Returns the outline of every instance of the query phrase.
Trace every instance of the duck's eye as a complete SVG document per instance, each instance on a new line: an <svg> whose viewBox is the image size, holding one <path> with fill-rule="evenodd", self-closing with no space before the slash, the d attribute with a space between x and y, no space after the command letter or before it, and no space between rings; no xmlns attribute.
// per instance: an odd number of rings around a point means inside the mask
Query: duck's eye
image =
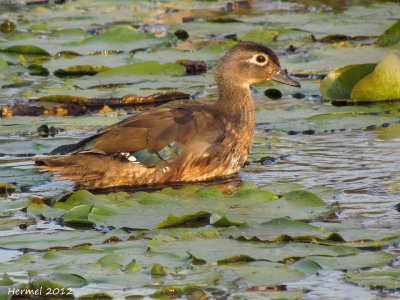
<svg viewBox="0 0 400 300"><path fill-rule="evenodd" d="M248 61L259 66L265 66L268 62L268 56L261 54L257 54L255 55Z"/></svg>
<svg viewBox="0 0 400 300"><path fill-rule="evenodd" d="M256 57L256 61L259 63L262 63L266 61L266 60L265 56L261 55L259 55Z"/></svg>

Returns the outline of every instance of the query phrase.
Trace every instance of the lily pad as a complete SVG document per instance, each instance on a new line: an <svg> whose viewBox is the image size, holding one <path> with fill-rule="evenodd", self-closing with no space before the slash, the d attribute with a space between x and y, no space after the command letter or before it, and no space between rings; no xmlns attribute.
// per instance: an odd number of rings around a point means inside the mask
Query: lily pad
<svg viewBox="0 0 400 300"><path fill-rule="evenodd" d="M210 221L210 216L211 214L207 212L199 212L195 214L187 214L180 216L182 217L177 217L171 214L163 221L158 225L157 225L156 229L161 229L175 227L196 227L204 225L208 225Z"/></svg>
<svg viewBox="0 0 400 300"><path fill-rule="evenodd" d="M29 74L33 76L48 76L50 72L47 69L40 65L36 64L31 64L33 65L29 65L28 68Z"/></svg>
<svg viewBox="0 0 400 300"><path fill-rule="evenodd" d="M374 71L359 81L354 87L351 93L351 98L353 101L370 100L375 101L373 100L400 99L400 58L394 54L390 54L386 56L379 62Z"/></svg>
<svg viewBox="0 0 400 300"><path fill-rule="evenodd" d="M376 64L357 64L355 65L349 65L336 70L330 73L321 81L320 86L320 90L322 95L324 99L332 100L343 99L351 99L351 92L354 86L363 78L375 70Z"/></svg>
<svg viewBox="0 0 400 300"><path fill-rule="evenodd" d="M376 252L368 252L360 253L354 256L336 257L316 256L307 258L319 264L322 268L327 269L331 269L354 270L362 268L382 266L388 264L396 258L392 255L382 251L378 251Z"/></svg>
<svg viewBox="0 0 400 300"><path fill-rule="evenodd" d="M111 67L105 66L101 66L81 65L74 65L76 66L71 66L65 69L58 69L54 71L54 75L59 76L57 77L72 76L94 75L101 72L106 71L111 69Z"/></svg>
<svg viewBox="0 0 400 300"><path fill-rule="evenodd" d="M6 61L2 56L0 53L0 72L1 72L7 69L8 67L8 65Z"/></svg>
<svg viewBox="0 0 400 300"><path fill-rule="evenodd" d="M141 62L123 66L117 67L107 71L103 72L96 77L101 78L118 76L141 75L163 75L176 76L185 74L186 68L180 64L170 63L161 64L157 61L149 61L147 62Z"/></svg>
<svg viewBox="0 0 400 300"><path fill-rule="evenodd" d="M7 48L1 51L12 53L27 54L39 55L44 56L51 56L51 54L45 50L37 46L31 45L15 45L17 46L12 46Z"/></svg>
<svg viewBox="0 0 400 300"><path fill-rule="evenodd" d="M98 42L98 41L103 42L113 43L124 42L124 43L132 41L141 40L147 38L155 38L155 34L147 34L140 31L130 26L123 25L119 25L110 28L105 32L101 34L90 37L81 41L82 44Z"/></svg>
<svg viewBox="0 0 400 300"><path fill-rule="evenodd" d="M275 45L273 42L275 37L279 35L279 32L275 30L265 29L261 29L263 30L252 30L245 34L241 36L241 40L248 41L258 42L271 47L275 46L276 42Z"/></svg>
<svg viewBox="0 0 400 300"><path fill-rule="evenodd" d="M365 271L348 271L346 274L346 280L352 283L363 286L367 286L375 288L400 289L400 270L396 269L385 269L387 270Z"/></svg>
<svg viewBox="0 0 400 300"><path fill-rule="evenodd" d="M397 44L400 40L400 20L398 20L398 21L388 28L379 38L377 42L377 45L381 47L386 47L391 46Z"/></svg>

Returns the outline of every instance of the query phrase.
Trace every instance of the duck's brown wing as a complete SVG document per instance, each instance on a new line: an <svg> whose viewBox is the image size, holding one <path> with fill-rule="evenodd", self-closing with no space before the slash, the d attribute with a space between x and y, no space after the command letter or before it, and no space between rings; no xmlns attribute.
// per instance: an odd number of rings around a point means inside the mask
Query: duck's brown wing
<svg viewBox="0 0 400 300"><path fill-rule="evenodd" d="M91 154L122 157L133 163L139 163L146 167L164 167L173 163L187 147L200 143L207 147L200 147L197 151L202 151L221 141L225 135L226 127L226 122L219 112L215 110L211 106L194 102L190 103L178 101L128 118L103 130L97 134L67 148L71 152L75 154ZM41 159L39 163L46 165L51 169L51 162L47 159Z"/></svg>

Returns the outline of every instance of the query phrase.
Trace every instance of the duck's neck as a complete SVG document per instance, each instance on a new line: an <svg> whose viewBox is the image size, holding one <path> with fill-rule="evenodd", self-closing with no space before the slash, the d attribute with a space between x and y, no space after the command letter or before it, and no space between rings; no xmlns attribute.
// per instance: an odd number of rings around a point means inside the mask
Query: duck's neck
<svg viewBox="0 0 400 300"><path fill-rule="evenodd" d="M245 126L249 126L254 128L255 118L255 105L251 95L250 90L248 85L239 85L231 81L230 84L224 84L227 82L219 81L218 83L219 99L215 105L227 114L239 121L240 125Z"/></svg>

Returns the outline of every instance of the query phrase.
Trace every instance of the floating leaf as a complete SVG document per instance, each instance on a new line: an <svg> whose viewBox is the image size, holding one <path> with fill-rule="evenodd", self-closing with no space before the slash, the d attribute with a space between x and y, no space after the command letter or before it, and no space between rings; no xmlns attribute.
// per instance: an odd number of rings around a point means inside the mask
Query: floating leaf
<svg viewBox="0 0 400 300"><path fill-rule="evenodd" d="M158 225L157 225L156 229L159 229L175 227L196 227L208 225L210 221L210 216L212 215L208 212L202 211L195 214L185 214L180 217L174 216L176 215L171 214L163 221Z"/></svg>
<svg viewBox="0 0 400 300"><path fill-rule="evenodd" d="M156 276L166 276L167 274L165 268L162 264L156 263L152 266L150 273L151 271L151 275Z"/></svg>
<svg viewBox="0 0 400 300"><path fill-rule="evenodd" d="M399 20L395 23L384 32L379 38L377 42L377 45L381 47L385 47L394 45L400 41L400 20Z"/></svg>
<svg viewBox="0 0 400 300"><path fill-rule="evenodd" d="M155 34L150 34L144 33L130 26L122 25L118 25L111 28L105 32L101 34L93 36L83 40L81 43L84 44L96 42L107 42L109 43L122 42L126 43L132 41L140 40L148 38L155 38Z"/></svg>
<svg viewBox="0 0 400 300"><path fill-rule="evenodd" d="M49 74L49 70L40 65L36 64L31 64L33 65L29 65L28 68L29 74L33 76L48 76Z"/></svg>
<svg viewBox="0 0 400 300"><path fill-rule="evenodd" d="M58 291L62 290L66 291L68 290L66 287L59 284L46 279L39 278L34 280L29 284L29 288L35 290L43 291L43 293L50 290L53 291ZM66 298L74 298L73 292L68 295L62 295Z"/></svg>
<svg viewBox="0 0 400 300"><path fill-rule="evenodd" d="M320 86L320 90L322 95L324 99L332 100L343 99L350 99L351 92L356 83L366 76L372 72L376 66L376 64L358 64L354 65L349 65L336 70L330 73L321 81Z"/></svg>
<svg viewBox="0 0 400 300"><path fill-rule="evenodd" d="M77 102L81 104L85 104L89 102L88 101L85 97L72 96L68 95L50 95L48 96L44 96L39 98L38 100L41 102L47 102L62 103Z"/></svg>
<svg viewBox="0 0 400 300"><path fill-rule="evenodd" d="M80 54L74 51L68 50L64 50L57 52L54 56L54 57L59 58L59 57L63 57L67 59L73 58L75 57L82 56L82 54Z"/></svg>
<svg viewBox="0 0 400 300"><path fill-rule="evenodd" d="M101 258L97 263L104 267L114 269L119 269L123 267L124 266L128 266L132 261L132 254L128 252L123 252L119 251L119 252L109 254Z"/></svg>
<svg viewBox="0 0 400 300"><path fill-rule="evenodd" d="M88 216L92 210L94 205L86 204L88 205L79 205L74 207L69 211L61 217L67 222L88 222Z"/></svg>
<svg viewBox="0 0 400 300"><path fill-rule="evenodd" d="M235 255L228 258L222 259L217 261L217 264L220 265L233 264L237 263L250 262L256 261L256 259L250 256L241 254L239 255Z"/></svg>
<svg viewBox="0 0 400 300"><path fill-rule="evenodd" d="M85 37L87 34L84 30L76 28L71 28L69 29L65 29L53 31L49 36L54 37L60 37L64 38L67 36L81 37Z"/></svg>
<svg viewBox="0 0 400 300"><path fill-rule="evenodd" d="M45 50L37 46L33 45L15 45L17 46L12 46L7 48L1 51L12 53L25 54L29 54L45 56L50 56L52 55Z"/></svg>
<svg viewBox="0 0 400 300"><path fill-rule="evenodd" d="M378 251L374 252L366 252L360 253L356 255L339 257L330 257L316 256L307 258L317 263L324 269L334 269L341 270L339 269L348 270L354 270L362 268L383 266L388 264L396 258L392 255L382 251Z"/></svg>
<svg viewBox="0 0 400 300"><path fill-rule="evenodd" d="M54 75L59 76L57 77L73 76L94 75L101 72L106 71L111 69L111 67L106 66L102 66L82 65L74 65L76 66L71 66L65 69L58 69L54 71Z"/></svg>
<svg viewBox="0 0 400 300"><path fill-rule="evenodd" d="M283 195L284 199L301 206L314 207L324 206L326 204L325 203L321 198L314 194L308 191L302 190L295 190L297 191L292 191Z"/></svg>
<svg viewBox="0 0 400 300"><path fill-rule="evenodd" d="M10 279L9 275L7 273L3 273L3 277L0 281L0 286L6 285L10 285L14 284L14 281Z"/></svg>
<svg viewBox="0 0 400 300"><path fill-rule="evenodd" d="M2 56L0 53L0 72L1 72L7 69L8 67L8 65L6 61Z"/></svg>
<svg viewBox="0 0 400 300"><path fill-rule="evenodd" d="M246 199L245 201L248 202L263 202L272 201L278 199L278 196L270 192L265 190L255 189L251 189L241 188L243 189L240 189L235 193L235 197L242 197Z"/></svg>
<svg viewBox="0 0 400 300"><path fill-rule="evenodd" d="M359 81L354 87L351 93L351 98L354 102L365 100L369 100L373 101L375 100L400 99L400 58L394 54L390 54L386 56L379 62L374 71Z"/></svg>
<svg viewBox="0 0 400 300"><path fill-rule="evenodd" d="M400 289L400 270L396 269L386 269L388 270L368 271L348 271L346 274L346 280L352 283L363 286L368 286L376 288Z"/></svg>
<svg viewBox="0 0 400 300"><path fill-rule="evenodd" d="M162 299L166 297L167 299L172 296L181 296L182 294L182 289L178 286L168 286L152 294L151 297L156 299L160 298Z"/></svg>
<svg viewBox="0 0 400 300"><path fill-rule="evenodd" d="M69 287L81 287L86 286L89 282L84 278L83 277L76 274L70 274L56 273L51 275L50 279L58 284Z"/></svg>
<svg viewBox="0 0 400 300"><path fill-rule="evenodd" d="M211 222L212 225L218 227L225 227L234 226L238 226L243 224L243 222L233 221L229 220L225 215L216 220Z"/></svg>
<svg viewBox="0 0 400 300"><path fill-rule="evenodd" d="M136 261L134 258L131 263L130 263L125 267L123 271L126 273L135 273L139 271L140 271L141 267L140 266Z"/></svg>
<svg viewBox="0 0 400 300"><path fill-rule="evenodd" d="M191 260L190 260L193 265L203 265L207 263L204 259L197 257L193 255L189 252L187 252L189 255Z"/></svg>
<svg viewBox="0 0 400 300"><path fill-rule="evenodd" d="M279 34L276 30L263 29L261 30L252 30L248 32L248 33L241 36L240 39L246 41L251 41L261 43L266 45L269 46L273 45L273 41L275 37Z"/></svg>
<svg viewBox="0 0 400 300"><path fill-rule="evenodd" d="M21 34L17 34L13 36L8 40L12 41L16 41L28 39L33 38L37 37L36 36L30 33L19 33Z"/></svg>
<svg viewBox="0 0 400 300"><path fill-rule="evenodd" d="M98 78L102 78L118 76L143 75L162 75L177 76L185 74L186 68L180 64L170 63L161 64L157 61L148 61L146 62L141 62L133 64L112 68L111 70L105 71L95 76Z"/></svg>

